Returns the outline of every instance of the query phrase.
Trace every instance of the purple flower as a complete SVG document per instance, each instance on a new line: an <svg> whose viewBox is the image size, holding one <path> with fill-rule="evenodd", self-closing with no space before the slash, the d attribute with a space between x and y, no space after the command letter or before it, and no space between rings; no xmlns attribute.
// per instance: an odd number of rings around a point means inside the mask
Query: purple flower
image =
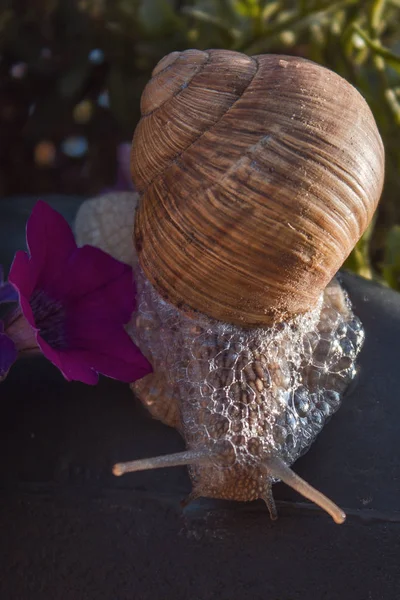
<svg viewBox="0 0 400 600"><path fill-rule="evenodd" d="M0 381L4 380L10 368L15 361L17 357L17 350L14 343L8 336L4 334L4 325L2 321L0 321Z"/></svg>
<svg viewBox="0 0 400 600"><path fill-rule="evenodd" d="M9 280L18 291L20 306L6 321L6 332L13 340L19 352L40 351L57 366L68 380L79 380L88 384L97 384L99 373L126 382L132 382L151 372L151 366L126 333L124 326L130 319L135 306L135 290L131 267L118 261L99 249L89 246L77 247L72 231L63 217L41 200L35 206L27 224L27 241L30 255L21 251L17 252L10 271Z"/></svg>
<svg viewBox="0 0 400 600"><path fill-rule="evenodd" d="M4 281L4 273L2 265L0 265L0 303L17 302L18 298L18 294L13 286L9 283Z"/></svg>
<svg viewBox="0 0 400 600"><path fill-rule="evenodd" d="M17 350L14 343L4 332L4 323L0 319L0 381L4 380L7 375L10 368L17 358ZM0 265L0 304L5 303L16 302L18 299L18 294L13 286L9 283L4 281L4 273L2 265Z"/></svg>

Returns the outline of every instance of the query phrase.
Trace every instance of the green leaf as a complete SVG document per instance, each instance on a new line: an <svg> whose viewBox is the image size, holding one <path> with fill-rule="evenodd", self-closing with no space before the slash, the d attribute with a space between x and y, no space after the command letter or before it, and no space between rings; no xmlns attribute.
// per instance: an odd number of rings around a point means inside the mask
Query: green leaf
<svg viewBox="0 0 400 600"><path fill-rule="evenodd" d="M260 15L260 6L259 0L236 0L234 5L238 13L242 16L250 18L254 18Z"/></svg>
<svg viewBox="0 0 400 600"><path fill-rule="evenodd" d="M189 7L185 7L181 10L183 14L189 16L199 22L213 26L228 34L233 40L239 39L242 34L240 30L234 27L229 23L218 17L201 10Z"/></svg>
<svg viewBox="0 0 400 600"><path fill-rule="evenodd" d="M264 9L263 9L261 14L262 20L265 25L271 20L282 7L281 8L281 3L277 1L273 2L271 2L265 5Z"/></svg>
<svg viewBox="0 0 400 600"><path fill-rule="evenodd" d="M400 74L400 56L397 55L390 50L382 46L379 41L375 41L370 38L364 30L356 24L354 24L353 29L365 42L368 47L372 50L374 54L384 59L385 63L392 67Z"/></svg>
<svg viewBox="0 0 400 600"><path fill-rule="evenodd" d="M182 24L179 17L168 0L142 0L138 12L139 22L145 31L152 35L162 33L171 28L180 28Z"/></svg>
<svg viewBox="0 0 400 600"><path fill-rule="evenodd" d="M370 27L373 34L377 34L381 26L382 21L385 7L386 3L386 0L373 0L370 11Z"/></svg>
<svg viewBox="0 0 400 600"><path fill-rule="evenodd" d="M374 228L375 220L374 218L369 226L354 248L350 255L345 262L343 266L346 268L367 279L373 279L374 277L370 261L370 243Z"/></svg>

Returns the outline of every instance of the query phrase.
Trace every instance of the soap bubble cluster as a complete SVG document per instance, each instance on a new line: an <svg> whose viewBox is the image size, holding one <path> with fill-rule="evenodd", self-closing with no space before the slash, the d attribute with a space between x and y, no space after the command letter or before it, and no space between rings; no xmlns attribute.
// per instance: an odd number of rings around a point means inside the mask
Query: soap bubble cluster
<svg viewBox="0 0 400 600"><path fill-rule="evenodd" d="M343 393L356 374L356 359L365 337L361 322L354 316L346 294L337 281L333 281L327 288L317 307L311 311L292 320L263 329L246 329L213 320L198 314L186 315L162 299L139 270L137 277L139 300L133 335L136 343L151 361L157 374L164 373L173 397L179 402L183 430L188 447L198 447L207 443L218 454L217 465L223 468L237 464L258 465L263 456L278 455L289 465L307 450L330 416L339 408Z"/></svg>

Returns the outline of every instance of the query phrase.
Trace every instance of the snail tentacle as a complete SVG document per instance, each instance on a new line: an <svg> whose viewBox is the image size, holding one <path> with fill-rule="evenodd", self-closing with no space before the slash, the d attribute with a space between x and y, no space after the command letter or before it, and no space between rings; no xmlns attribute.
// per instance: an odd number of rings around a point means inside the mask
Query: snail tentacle
<svg viewBox="0 0 400 600"><path fill-rule="evenodd" d="M140 459L128 462L124 462L118 463L113 466L113 474L116 476L120 476L126 473L156 469L165 467L170 467L211 462L212 453L209 448L204 447L196 450L189 450L177 453L150 458Z"/></svg>
<svg viewBox="0 0 400 600"><path fill-rule="evenodd" d="M319 506L329 514L337 524L343 524L346 518L345 512L323 494L314 488L300 477L285 464L283 460L277 457L270 457L264 461L264 467L268 475L281 480L287 485L295 490L303 496Z"/></svg>
<svg viewBox="0 0 400 600"><path fill-rule="evenodd" d="M270 516L271 520L275 520L274 521L278 519L278 513L273 495L272 488L272 484L268 486L267 487L264 493L261 498L265 503L268 509Z"/></svg>
<svg viewBox="0 0 400 600"><path fill-rule="evenodd" d="M319 506L329 514L338 525L344 523L346 516L342 509L300 477L278 457L269 457L263 460L261 467L270 477L281 480L299 493ZM211 464L214 454L209 448L205 447L194 450L187 450L182 452L114 464L113 471L114 476L120 476L129 472L135 472L170 467L188 465ZM272 485L268 485L262 497L268 508L272 520L276 520L278 515L272 491ZM186 506L192 501L198 498L199 494L195 490L182 502L182 506Z"/></svg>

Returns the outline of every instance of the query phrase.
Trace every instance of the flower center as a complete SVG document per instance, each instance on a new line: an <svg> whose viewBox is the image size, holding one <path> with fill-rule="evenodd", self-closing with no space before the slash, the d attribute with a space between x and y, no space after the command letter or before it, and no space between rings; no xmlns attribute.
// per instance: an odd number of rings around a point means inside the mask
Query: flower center
<svg viewBox="0 0 400 600"><path fill-rule="evenodd" d="M29 302L34 316L36 327L38 328L40 336L54 349L59 350L66 349L67 345L65 327L65 311L62 303L54 301L47 296L43 290L35 290L32 295Z"/></svg>

